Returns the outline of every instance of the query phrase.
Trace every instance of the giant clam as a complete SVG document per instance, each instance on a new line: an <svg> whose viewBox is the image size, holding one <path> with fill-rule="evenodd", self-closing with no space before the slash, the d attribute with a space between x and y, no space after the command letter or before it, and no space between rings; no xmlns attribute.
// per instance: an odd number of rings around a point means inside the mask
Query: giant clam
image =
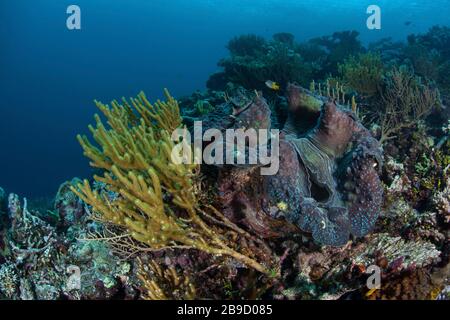
<svg viewBox="0 0 450 320"><path fill-rule="evenodd" d="M327 98L315 95L307 90L295 85L290 84L286 90L289 109L289 117L282 131L280 142L280 167L277 174L270 176L261 176L255 167L224 167L220 169L218 182L219 190L218 200L225 214L231 219L263 237L269 238L286 236L301 231L310 233L315 241L323 245L342 246L349 240L350 236L362 237L371 231L381 210L383 191L378 171L381 166L382 150L380 144L349 110ZM228 123L228 127L263 128L270 129L270 109L263 97L257 95L250 106L240 113L233 121Z"/></svg>

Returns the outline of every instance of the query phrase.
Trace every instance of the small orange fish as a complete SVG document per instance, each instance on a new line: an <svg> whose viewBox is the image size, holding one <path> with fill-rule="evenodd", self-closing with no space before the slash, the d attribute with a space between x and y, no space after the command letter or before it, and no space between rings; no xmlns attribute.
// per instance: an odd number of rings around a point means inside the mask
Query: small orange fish
<svg viewBox="0 0 450 320"><path fill-rule="evenodd" d="M280 90L280 88L279 84L273 81L269 80L265 82L265 85L269 88L276 91Z"/></svg>

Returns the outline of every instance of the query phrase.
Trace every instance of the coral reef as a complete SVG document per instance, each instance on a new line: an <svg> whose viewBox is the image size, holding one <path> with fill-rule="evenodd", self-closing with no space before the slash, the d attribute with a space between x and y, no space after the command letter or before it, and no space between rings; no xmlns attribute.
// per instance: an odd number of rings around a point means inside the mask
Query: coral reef
<svg viewBox="0 0 450 320"><path fill-rule="evenodd" d="M231 40L227 47L230 52L230 57L223 59L219 62L219 66L223 68L222 72L212 75L207 84L208 88L215 90L224 90L227 83L238 83L246 89L251 89L266 90L265 81L270 80L280 83L281 87L286 86L288 82L297 82L305 84L310 73L310 67L303 60L300 54L294 50L293 44L294 40L293 36L288 34L276 34L273 41L267 41L263 38L253 35L248 35L235 38Z"/></svg>
<svg viewBox="0 0 450 320"><path fill-rule="evenodd" d="M220 60L219 65L224 71L212 75L207 84L208 88L214 90L224 90L227 83L231 82L242 86L247 89L266 90L264 83L268 80L276 81L283 89L290 82L296 82L306 87L311 79L324 80L330 74L336 74L339 66L346 58L365 51L358 39L359 33L355 31L335 32L329 36L312 39L304 43L296 43L293 35L285 32L274 34L272 40L268 41L256 35L245 35L232 39L227 46L230 52L230 57Z"/></svg>
<svg viewBox="0 0 450 320"><path fill-rule="evenodd" d="M229 56L218 63L224 70L209 77L208 90L175 100L166 90L166 100L151 104L142 92L137 98L109 104L95 102L103 116L95 115L95 126L89 126L94 142L83 136L77 137L97 175L87 180L75 179L63 183L52 201L29 201L0 188L0 299L341 299L449 299L450 149L449 108L450 28L434 27L424 34L411 35L406 43L385 39L364 48L353 30L298 43L290 33L277 33L269 41L256 35L237 36L228 43ZM260 175L261 164L243 165L203 165L172 162L172 150L188 141L171 138L173 130L186 135L196 121L202 121L204 129L280 129L278 173L267 176ZM368 288L368 282L373 268L380 271L380 287Z"/></svg>
<svg viewBox="0 0 450 320"><path fill-rule="evenodd" d="M143 298L149 300L166 300L170 299L187 300L195 299L196 295L196 289L190 280L189 275L178 275L174 266L171 266L163 270L160 265L153 261L150 261L147 265L140 261L140 267L139 276L146 290L143 294ZM167 292L171 294L171 297L166 296ZM152 276L148 275L151 271ZM165 286L162 290L161 286ZM158 278L158 281L154 280Z"/></svg>
<svg viewBox="0 0 450 320"><path fill-rule="evenodd" d="M358 38L360 33L356 31L344 31L342 32L336 32L331 35L315 38L308 41L309 47L313 46L317 52L317 50L322 51L322 56L326 56L320 67L322 75L322 79L327 74L336 74L338 69L338 65L351 55L355 55L364 51L364 49Z"/></svg>
<svg viewBox="0 0 450 320"><path fill-rule="evenodd" d="M175 147L175 143L170 137L171 133L182 125L177 101L166 92L167 102L158 101L155 105L151 105L143 94L131 101L136 114L125 100L123 106L113 101L112 108L97 102L97 105L107 118L111 129L107 130L97 115L97 128L90 127L95 140L101 146L101 150L90 143L86 137L78 137L87 157L92 160L91 165L106 171L103 177L95 176L95 180L106 184L107 192L100 193L92 189L88 181L71 188L82 200L93 207L94 213L100 221L120 227L122 236L126 236L140 242L136 247L137 251L163 250L173 248L195 249L214 255L227 255L263 273L268 273L268 269L253 258L249 252L243 253L238 251L246 248L236 248L235 242L227 237L227 232L238 232L237 236L245 234L216 210L209 208L202 208L197 199L198 186L196 172L197 164L175 164L172 160L172 151ZM206 223L207 219L218 222L216 226ZM116 195L112 200L107 193L112 191Z"/></svg>
<svg viewBox="0 0 450 320"><path fill-rule="evenodd" d="M448 79L448 73L450 66L449 62L450 56L449 48L450 42L450 28L445 26L433 26L427 33L418 35L410 35L408 38L408 45L404 50L405 59L412 65L419 75L421 75L431 80L435 80L439 85L443 93L447 96L450 92L450 83Z"/></svg>
<svg viewBox="0 0 450 320"><path fill-rule="evenodd" d="M0 268L0 298L28 300L81 299L106 299L120 296L124 298L128 295L132 298L137 295L137 291L131 287L131 281L137 281L136 277L130 280L130 268L126 269L120 259L111 254L110 248L104 243L96 242L82 241L94 226L83 209L78 220L70 220L67 232L57 227L58 223L51 225L39 218L35 212L29 210L26 199L22 203L17 195L9 194L7 229L3 262ZM74 199L81 204L78 199L67 187L70 182L63 184L58 195L58 208L63 217L68 216L74 212L72 207ZM75 279L75 284L71 283L71 279Z"/></svg>
<svg viewBox="0 0 450 320"><path fill-rule="evenodd" d="M218 180L213 183L219 187L218 207L232 220L245 228L265 237L265 241L285 250L281 258L281 281L270 291L273 297L282 299L315 298L330 299L355 297L375 299L435 299L449 281L441 274L438 281L433 280L438 269L448 263L449 251L447 194L448 178L448 112L446 106L448 86L431 74L422 73L417 63L415 68L407 53L414 49L412 37L407 44L386 39L364 49L357 40L357 34L350 32L298 44L294 42L294 51L299 53L311 73L312 81L309 94L291 94L297 86L290 86L274 99L270 91L262 89L267 100L260 110L270 109L270 122L265 122L267 127L283 129L280 145L280 171L275 177L262 178L254 173L252 168L219 168ZM311 176L324 171L311 164L307 169L304 163L321 164L320 157L305 158L309 154L320 154L316 151L310 153L311 145L302 144L300 153L292 147L296 141L314 137L313 128L324 119L327 108L322 109L329 98L341 104L336 110L348 112L353 119L359 119L382 144L384 151L382 155L379 145L367 132L345 147L336 148L339 144L346 145L346 135L330 134L330 143L326 143L327 135L321 135L313 142L320 147L333 145L326 155L337 153L339 159L332 170L333 178L322 189L313 183L315 198L335 192L350 216L356 214L355 236L364 235L370 228L374 234L340 248L318 248L310 240L308 231L313 231L313 238L321 240L323 224L316 221L312 226L304 225L302 229L298 221L288 220L309 208L301 202L302 188ZM209 127L232 128L237 119L227 117L238 104L226 98L214 111L198 118L210 123ZM358 257L373 257L365 262L381 265L385 290L361 290L367 277L362 270L370 266L356 263ZM350 230L348 222L332 221L337 217L347 216L344 212L331 210L318 201L320 209L336 228L326 238L326 243L336 243L336 230ZM240 101L254 109L257 97L243 89ZM225 96L234 97L229 88L248 85L238 79L227 79L233 83L217 88L226 91ZM252 111L242 113L244 128L252 127ZM293 37L280 38L274 40L292 45ZM421 257L428 257L420 263L403 264L411 257L420 262ZM414 40L424 48L426 42L420 35ZM342 243L347 242L350 232L343 232ZM313 170L314 174L306 177L299 172ZM397 254L389 256L389 252L398 246ZM344 44L332 38L348 39ZM358 208L363 208L364 215L358 216ZM372 249L385 243L387 248ZM438 65L445 66L445 61L437 61ZM381 200L382 187L386 196ZM382 258L384 249L389 257ZM433 34L438 30L434 28L429 33ZM341 131L344 126L336 126Z"/></svg>
<svg viewBox="0 0 450 320"><path fill-rule="evenodd" d="M369 236L362 242L350 242L346 246L338 248L334 247L308 248L304 246L291 246L293 259L286 264L284 272L286 279L277 296L278 299L320 299L324 300L344 298L349 299L372 299L379 298L378 295L387 293L382 289L371 292L365 285L368 277L367 270L372 266L378 266L381 270L381 286L386 288L397 283L399 278L404 278L412 272L423 272L428 278L430 274L429 267L439 259L440 252L431 244L426 242L407 242L397 238L393 238L385 234L374 234ZM430 300L432 292L444 283L446 275L442 270L435 270L432 285L428 282L423 282L415 288ZM399 290L397 294L406 294L406 291Z"/></svg>
<svg viewBox="0 0 450 320"><path fill-rule="evenodd" d="M376 236L366 249L364 253L355 257L354 262L357 264L362 264L367 266L375 263L374 258L378 259L377 255L382 257L393 264L395 263L395 267L399 270L408 269L412 267L423 267L429 265L439 257L440 253L433 244L419 241L414 241L406 242L400 237L391 237L387 234L380 233L376 235Z"/></svg>
<svg viewBox="0 0 450 320"><path fill-rule="evenodd" d="M446 186L442 191L438 192L434 195L432 199L433 203L438 211L438 214L442 216L444 220L447 224L450 223L450 177L447 177Z"/></svg>
<svg viewBox="0 0 450 320"><path fill-rule="evenodd" d="M266 50L266 46L267 44L265 39L259 36L251 34L247 34L249 35L244 35L236 37L230 40L227 46L227 48L232 56L246 56L255 57Z"/></svg>
<svg viewBox="0 0 450 320"><path fill-rule="evenodd" d="M11 299L14 297L18 289L19 283L19 279L15 268L14 265L10 264L3 264L0 269L0 291L6 298Z"/></svg>
<svg viewBox="0 0 450 320"><path fill-rule="evenodd" d="M84 214L84 205L74 193L70 190L72 186L81 183L81 180L76 178L71 181L63 183L59 188L54 201L54 206L55 214L58 218L58 227L68 228L72 226L77 224L82 218Z"/></svg>

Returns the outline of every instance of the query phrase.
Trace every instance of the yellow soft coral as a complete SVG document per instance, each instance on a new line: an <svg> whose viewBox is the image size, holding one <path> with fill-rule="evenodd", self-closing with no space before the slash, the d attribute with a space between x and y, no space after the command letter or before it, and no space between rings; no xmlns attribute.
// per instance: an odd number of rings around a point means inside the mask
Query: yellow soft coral
<svg viewBox="0 0 450 320"><path fill-rule="evenodd" d="M175 267L163 267L152 261L145 265L139 258L138 261L138 270L137 275L143 285L141 296L146 300L167 300L171 299L194 300L196 297L196 289L190 278L187 274L178 274Z"/></svg>
<svg viewBox="0 0 450 320"><path fill-rule="evenodd" d="M248 254L243 254L234 242L225 236L231 231L238 233L242 236L249 236L217 211L210 207L210 214L201 209L197 200L196 187L198 164L176 164L172 162L171 153L176 144L171 138L171 132L181 126L181 118L177 101L165 90L167 101L150 104L143 93L129 103L124 99L122 105L115 101L109 106L96 101L97 106L107 119L108 129L103 123L99 115L95 115L96 125L88 127L100 148L92 144L87 137L78 136L79 141L84 150L84 154L91 160L91 166L105 170L104 176L94 176L95 181L106 183L107 190L116 193L118 197L111 197L108 192L100 193L92 188L87 180L72 189L82 200L91 206L102 221L124 228L125 232L134 239L155 250L178 247L198 249L211 254L230 256L263 273L268 273L267 269Z"/></svg>

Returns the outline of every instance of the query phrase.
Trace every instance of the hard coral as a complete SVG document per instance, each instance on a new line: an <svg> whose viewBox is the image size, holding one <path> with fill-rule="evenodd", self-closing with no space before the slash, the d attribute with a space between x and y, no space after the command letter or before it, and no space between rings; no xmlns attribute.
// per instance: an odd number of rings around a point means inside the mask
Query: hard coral
<svg viewBox="0 0 450 320"><path fill-rule="evenodd" d="M277 33L273 35L273 39L276 41L287 44L288 45L292 47L294 46L295 37L293 34L285 32L280 32L282 33Z"/></svg>
<svg viewBox="0 0 450 320"><path fill-rule="evenodd" d="M439 86L441 92L447 97L450 93L450 83L448 75L450 69L450 65L449 61L450 57L450 52L449 48L450 44L450 28L446 26L434 26L426 33L417 35L413 34L408 37L408 44L404 50L405 62L411 65L419 75L436 82Z"/></svg>
<svg viewBox="0 0 450 320"><path fill-rule="evenodd" d="M383 282L380 289L373 292L366 292L366 298L370 300L427 300L432 299L433 291L435 287L427 271L423 269L415 269L406 271L398 275L393 276Z"/></svg>
<svg viewBox="0 0 450 320"><path fill-rule="evenodd" d="M364 252L353 259L355 263L367 266L376 263L380 255L387 260L388 264L396 269L397 271L409 269L413 267L423 267L428 266L437 261L441 253L433 244L423 241L406 241L399 237L392 237L385 233L381 233L375 235Z"/></svg>
<svg viewBox="0 0 450 320"><path fill-rule="evenodd" d="M439 192L438 192L434 195L432 200L438 211L438 214L441 215L445 222L445 223L449 224L450 222L450 177L447 177L446 185L445 189Z"/></svg>
<svg viewBox="0 0 450 320"><path fill-rule="evenodd" d="M446 26L433 26L427 33L420 35L412 35L408 37L408 44L420 44L425 47L429 49L434 49L447 56L450 56L450 28Z"/></svg>
<svg viewBox="0 0 450 320"><path fill-rule="evenodd" d="M267 44L264 38L253 34L247 34L249 35L244 35L236 37L230 40L227 46L227 48L230 52L231 55L236 56L247 56L256 57L260 54L264 52Z"/></svg>
<svg viewBox="0 0 450 320"><path fill-rule="evenodd" d="M260 37L252 35L242 36L232 39L228 46L230 53L230 57L223 59L219 62L219 66L223 68L223 72L213 74L208 82L208 88L216 90L224 90L225 85L229 82L242 86L247 89L256 89L269 91L264 83L268 80L275 81L284 87L289 82L300 82L306 84L310 72L310 68L304 61L299 53L294 50L293 42L294 40L289 34L279 34L275 36L273 41L266 41Z"/></svg>
<svg viewBox="0 0 450 320"><path fill-rule="evenodd" d="M3 295L5 298L10 299L16 298L19 288L19 278L15 266L12 264L3 264L0 268L0 295Z"/></svg>
<svg viewBox="0 0 450 320"><path fill-rule="evenodd" d="M364 49L358 38L360 33L356 31L344 31L342 32L336 32L331 35L312 39L309 42L310 45L316 46L322 50L326 57L322 66L322 72L335 74L338 68L338 64L350 56L362 52Z"/></svg>
<svg viewBox="0 0 450 320"><path fill-rule="evenodd" d="M5 245L10 252L6 255L6 261L0 269L0 295L6 291L9 299L18 299L27 300L82 299L111 298L119 296L126 298L134 295L132 285L133 281L137 281L123 266L128 263L121 262L117 256L112 255L109 247L103 242L86 241L87 236L95 226L84 210L79 212L78 219L68 219L66 228L57 228L41 219L33 209L28 209L28 204L25 199L21 204L17 195L12 194L9 198L9 220ZM61 199L73 199L74 195L65 182L60 189L57 205L61 217L69 217L73 212L72 202L58 201ZM74 272L79 269L79 278ZM80 286L72 285L78 281ZM125 276L129 276L130 280L125 280ZM8 274L2 274L6 270Z"/></svg>

